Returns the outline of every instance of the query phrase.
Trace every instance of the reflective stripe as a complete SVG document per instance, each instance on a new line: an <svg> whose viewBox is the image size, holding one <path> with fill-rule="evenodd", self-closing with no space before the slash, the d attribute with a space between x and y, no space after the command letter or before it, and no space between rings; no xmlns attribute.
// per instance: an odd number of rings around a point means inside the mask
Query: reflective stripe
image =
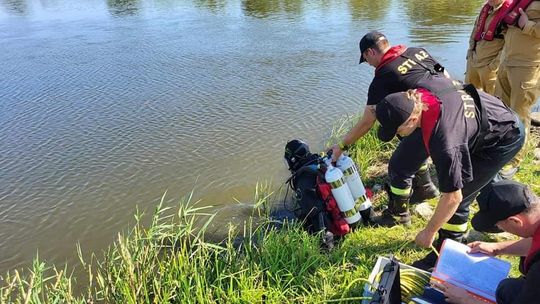
<svg viewBox="0 0 540 304"><path fill-rule="evenodd" d="M357 171L355 166L351 166L351 167L347 169L344 171L343 172L344 176L348 176L353 174Z"/></svg>
<svg viewBox="0 0 540 304"><path fill-rule="evenodd" d="M446 223L440 228L448 231L457 232L466 232L468 227L467 223L459 224L454 224Z"/></svg>
<svg viewBox="0 0 540 304"><path fill-rule="evenodd" d="M424 163L419 169L418 171L424 171L428 169L428 164L426 163Z"/></svg>
<svg viewBox="0 0 540 304"><path fill-rule="evenodd" d="M343 178L342 180L341 178L333 182L330 182L331 187L334 189L341 187L344 183Z"/></svg>
<svg viewBox="0 0 540 304"><path fill-rule="evenodd" d="M359 197L356 201L354 207L355 210L360 211L361 205L367 200L367 196L365 195L363 195Z"/></svg>
<svg viewBox="0 0 540 304"><path fill-rule="evenodd" d="M365 194L359 197L358 198L355 203L355 209L357 209L358 210L362 204L368 200L368 198Z"/></svg>
<svg viewBox="0 0 540 304"><path fill-rule="evenodd" d="M371 202L367 196L365 195L361 195L357 200L354 208L358 211L363 211L372 206Z"/></svg>
<svg viewBox="0 0 540 304"><path fill-rule="evenodd" d="M391 190L392 193L397 195L404 196L408 196L411 192L411 188L402 189L396 188L392 186L390 186Z"/></svg>
<svg viewBox="0 0 540 304"><path fill-rule="evenodd" d="M343 212L342 212L345 218L348 218L353 216L358 212L353 208L347 211Z"/></svg>
<svg viewBox="0 0 540 304"><path fill-rule="evenodd" d="M361 196L357 199L357 204L360 203L360 204L363 203L368 200L368 198L365 194Z"/></svg>

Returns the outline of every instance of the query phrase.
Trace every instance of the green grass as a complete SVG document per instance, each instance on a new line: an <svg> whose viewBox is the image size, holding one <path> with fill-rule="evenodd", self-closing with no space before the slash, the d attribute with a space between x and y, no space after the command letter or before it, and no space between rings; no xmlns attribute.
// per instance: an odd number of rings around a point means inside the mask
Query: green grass
<svg viewBox="0 0 540 304"><path fill-rule="evenodd" d="M531 134L530 138L525 148L528 152L516 175L516 179L524 183L528 184L535 193L538 194L540 193L540 163L535 163L533 150L534 151L540 141L540 134L536 134Z"/></svg>
<svg viewBox="0 0 540 304"><path fill-rule="evenodd" d="M351 145L350 151L350 155L358 166L361 173L362 172L369 172L370 169L375 169L378 173L366 176L364 174L363 179L371 180L380 178L380 170L376 170L382 165L385 165L387 160L389 159L396 146L397 141L386 143L379 140L375 132L376 128L372 128L372 130L363 136L362 139ZM361 116L345 116L335 124L326 146L340 142L343 136L354 124Z"/></svg>
<svg viewBox="0 0 540 304"><path fill-rule="evenodd" d="M406 229L402 227L384 228L360 228L348 235L330 252L322 251L319 246L320 236L307 234L298 223L286 223L277 231L268 217L270 205L274 197L268 184L255 186L254 197L254 217L243 223L230 224L228 236L223 242L210 242L205 237L205 231L215 216L205 207L198 207L191 195L180 201L176 210L158 205L151 216L151 222L148 226L141 225L143 214L136 212L136 224L129 231L119 234L116 241L104 252L84 256L79 248L81 264L86 275L78 278L73 277L68 267L59 269L36 258L30 269L8 273L0 277L0 303L7 303L325 303L357 303L362 299L363 287L378 255L393 254L407 264L430 252L414 246L414 237L426 222L415 216L413 227ZM377 140L373 131L352 147L351 155L359 164L368 186L382 182L384 166L396 143L384 144ZM539 174L529 155L517 177L522 181L531 185L538 192ZM336 138L345 131L350 120L341 122L332 132ZM384 203L385 196L378 194L374 204Z"/></svg>

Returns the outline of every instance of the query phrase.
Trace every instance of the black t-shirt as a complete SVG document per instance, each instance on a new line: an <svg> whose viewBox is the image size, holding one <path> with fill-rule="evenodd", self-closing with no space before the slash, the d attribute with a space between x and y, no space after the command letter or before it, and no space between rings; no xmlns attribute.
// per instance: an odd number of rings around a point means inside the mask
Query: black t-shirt
<svg viewBox="0 0 540 304"><path fill-rule="evenodd" d="M517 295L517 297L513 300L512 304L534 303L538 303L540 296L540 288L538 288L538 282L540 282L540 261L535 261L530 267L525 277L525 281L520 291Z"/></svg>
<svg viewBox="0 0 540 304"><path fill-rule="evenodd" d="M514 295L517 297L508 303L522 304L520 303L537 303L540 298L540 290L538 287L538 282L540 282L540 251L535 252L529 262L530 265L525 273L524 266L524 261L526 257L521 257L519 267L521 273L525 274L525 278L521 289L518 293ZM521 278L514 280L523 280Z"/></svg>
<svg viewBox="0 0 540 304"><path fill-rule="evenodd" d="M393 93L405 91L417 88L417 83L421 80L431 75L428 69L434 69L438 63L425 49L421 48L410 47L406 49L404 53L393 60L380 67L375 71L375 75L369 87L367 105L375 105L388 95Z"/></svg>
<svg viewBox="0 0 540 304"><path fill-rule="evenodd" d="M477 107L472 97L463 90L448 92L441 96L441 113L429 143L430 154L437 171L440 191L447 193L462 189L465 183L470 182L474 177L471 159L473 145L476 141L480 130L480 111ZM482 149L488 149L497 145L498 141L505 137L507 132L515 128L516 116L497 98L483 92L479 91L481 103L485 109L489 123L489 131L484 138L483 144L476 153L482 153Z"/></svg>

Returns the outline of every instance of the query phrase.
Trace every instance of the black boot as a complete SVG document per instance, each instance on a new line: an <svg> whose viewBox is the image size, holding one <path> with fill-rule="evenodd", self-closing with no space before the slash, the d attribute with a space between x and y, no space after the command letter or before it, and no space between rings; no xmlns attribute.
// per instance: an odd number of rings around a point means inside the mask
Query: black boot
<svg viewBox="0 0 540 304"><path fill-rule="evenodd" d="M361 214L363 224L367 226L371 226L376 224L375 219L375 214L372 207L367 208L367 209L360 211L360 216Z"/></svg>
<svg viewBox="0 0 540 304"><path fill-rule="evenodd" d="M440 251L442 244L445 239L451 239L458 242L465 243L467 242L464 234L456 232L451 232L444 230L440 230L438 239L434 241L434 246L438 253L432 251L423 258L412 263L412 266L429 272L432 272L435 266L438 259L438 255Z"/></svg>
<svg viewBox="0 0 540 304"><path fill-rule="evenodd" d="M420 203L426 200L438 197L440 193L437 188L433 183L430 176L428 167L418 171L414 177L412 181L412 193L410 199L410 203L413 204Z"/></svg>
<svg viewBox="0 0 540 304"><path fill-rule="evenodd" d="M407 227L411 226L411 218L408 207L409 205L409 196L398 195L393 193L392 192L388 183L385 187L389 197L388 203L388 207L384 210L383 209L382 215L375 219L376 224L381 226L390 227L398 225L403 225Z"/></svg>

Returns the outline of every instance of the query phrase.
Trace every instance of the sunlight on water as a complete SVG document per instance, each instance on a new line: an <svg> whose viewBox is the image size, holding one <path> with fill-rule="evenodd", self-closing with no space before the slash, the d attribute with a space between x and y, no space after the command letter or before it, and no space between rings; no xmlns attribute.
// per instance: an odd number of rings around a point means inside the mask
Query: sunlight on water
<svg viewBox="0 0 540 304"><path fill-rule="evenodd" d="M151 209L166 190L172 205L193 189L201 203L223 209L217 224L231 220L240 221L249 209L256 181L272 180L278 187L287 173L281 161L285 141L298 137L308 140L314 150L321 150L334 122L345 113L355 113L362 109L373 68L358 64L358 40L365 32L372 29L383 30L392 42L425 47L458 78L462 78L468 37L481 1L361 0L339 1L321 0L309 1L287 0L258 1L206 0L179 1L167 0L46 0L0 0L0 52L2 59L0 82L0 170L0 272L27 265L39 250L40 257L52 262L75 261L75 242L81 242L84 250L98 251L106 247L120 230L128 227L136 207ZM243 203L242 207L234 208L234 197Z"/></svg>

